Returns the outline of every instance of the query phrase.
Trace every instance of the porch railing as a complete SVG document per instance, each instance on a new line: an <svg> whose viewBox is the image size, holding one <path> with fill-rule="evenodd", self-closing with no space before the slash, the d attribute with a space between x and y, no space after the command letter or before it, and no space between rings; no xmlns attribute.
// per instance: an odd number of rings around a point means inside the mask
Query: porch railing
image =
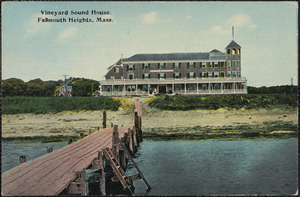
<svg viewBox="0 0 300 197"><path fill-rule="evenodd" d="M187 78L175 79L171 78L161 79L116 79L108 79L101 81L101 85L119 85L138 84L171 84L190 83L222 83L229 82L246 82L246 78L245 77L233 78L227 78L229 77L223 78L202 78L196 77L198 78Z"/></svg>
<svg viewBox="0 0 300 197"><path fill-rule="evenodd" d="M175 90L173 94L185 95L200 94L206 95L207 94L246 94L248 90L244 89L225 89L223 90L183 90ZM129 96L150 96L154 94L149 94L148 92L142 91L112 91L110 92L102 92L101 95L104 96L114 96L118 97Z"/></svg>

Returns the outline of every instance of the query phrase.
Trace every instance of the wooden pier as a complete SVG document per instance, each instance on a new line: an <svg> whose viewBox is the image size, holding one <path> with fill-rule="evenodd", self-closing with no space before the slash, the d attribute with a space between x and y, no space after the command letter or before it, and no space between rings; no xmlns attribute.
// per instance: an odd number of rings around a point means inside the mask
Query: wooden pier
<svg viewBox="0 0 300 197"><path fill-rule="evenodd" d="M106 195L105 188L104 159L110 165L113 170L115 176L113 179L120 182L124 189L131 191L130 189L134 181L138 180L142 180L149 191L151 188L135 163L131 156L137 149L137 147L142 139L141 121L142 111L141 103L138 99L134 102L136 108L133 120L133 124L128 127L120 128L116 125L112 127L97 131L89 135L54 152L50 149L47 149L47 154L32 161L26 162L26 158L20 157L20 164L2 174L2 195L7 196L46 196L69 195L87 195L87 185L85 182L85 169L98 169L99 179L100 195ZM136 170L137 174L127 178L124 172L128 162L131 162ZM106 127L106 111L103 118L103 126Z"/></svg>

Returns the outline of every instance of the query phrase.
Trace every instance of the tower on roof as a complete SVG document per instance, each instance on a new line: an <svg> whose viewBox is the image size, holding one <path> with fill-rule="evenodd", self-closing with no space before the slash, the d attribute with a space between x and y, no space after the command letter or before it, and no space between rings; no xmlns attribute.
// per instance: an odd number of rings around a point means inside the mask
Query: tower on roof
<svg viewBox="0 0 300 197"><path fill-rule="evenodd" d="M238 44L233 40L232 40L226 48L226 60L240 60L241 58L241 46Z"/></svg>

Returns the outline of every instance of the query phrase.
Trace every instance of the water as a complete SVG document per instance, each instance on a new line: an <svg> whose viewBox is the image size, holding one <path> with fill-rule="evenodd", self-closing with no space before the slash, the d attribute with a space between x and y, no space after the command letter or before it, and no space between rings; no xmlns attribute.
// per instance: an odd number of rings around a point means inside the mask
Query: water
<svg viewBox="0 0 300 197"><path fill-rule="evenodd" d="M291 194L296 192L298 182L297 177L298 174L297 165L298 140L294 139L286 140L257 140L225 141L217 140L207 141L203 140L199 141L143 141L134 159L140 169L152 188L148 193L142 181L135 182L135 195L197 195L220 194ZM20 144L6 141L2 141L2 173L18 164L18 155L26 155L27 161L45 154L47 146L52 147L54 151L66 145L66 142L54 143L28 143ZM91 191L90 194L95 194L98 190L92 188L97 186L98 177L93 175L94 170L88 170L87 173L88 186ZM129 165L126 173L130 175L136 174L134 168Z"/></svg>
<svg viewBox="0 0 300 197"><path fill-rule="evenodd" d="M296 192L297 188L297 177L298 173L297 168L297 155L298 147L296 138L287 140L258 140L224 141L217 140L209 141L144 141L135 159L134 159L152 188L149 193L146 193L146 189L142 181L135 182L135 195L197 195L220 194L291 194ZM128 169L129 173L133 173L135 169Z"/></svg>
<svg viewBox="0 0 300 197"><path fill-rule="evenodd" d="M53 147L53 151L55 151L67 145L67 143L65 142L44 143L39 142L31 143L19 143L11 141L3 140L2 141L2 147L1 151L2 157L1 163L2 163L1 167L2 173L18 165L18 162L19 156L24 155L26 156L26 162L27 162L36 158L37 158L46 154L46 147Z"/></svg>

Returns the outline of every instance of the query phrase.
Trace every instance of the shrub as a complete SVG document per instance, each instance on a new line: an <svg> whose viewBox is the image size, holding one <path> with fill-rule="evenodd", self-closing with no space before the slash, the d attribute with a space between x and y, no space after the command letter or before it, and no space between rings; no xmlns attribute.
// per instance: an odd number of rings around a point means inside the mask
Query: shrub
<svg viewBox="0 0 300 197"><path fill-rule="evenodd" d="M149 101L149 106L157 108L163 110L182 110L205 109L211 109L213 110L221 108L234 109L242 109L240 108L248 109L271 108L283 106L293 107L297 107L297 95L292 94L272 95L262 95L259 94L255 95L224 95L194 96L184 96L180 95L155 97L154 99Z"/></svg>
<svg viewBox="0 0 300 197"><path fill-rule="evenodd" d="M29 113L42 113L57 112L73 110L110 110L115 111L119 109L120 103L110 98L106 97L48 97L3 97L2 100L2 113L5 114Z"/></svg>

